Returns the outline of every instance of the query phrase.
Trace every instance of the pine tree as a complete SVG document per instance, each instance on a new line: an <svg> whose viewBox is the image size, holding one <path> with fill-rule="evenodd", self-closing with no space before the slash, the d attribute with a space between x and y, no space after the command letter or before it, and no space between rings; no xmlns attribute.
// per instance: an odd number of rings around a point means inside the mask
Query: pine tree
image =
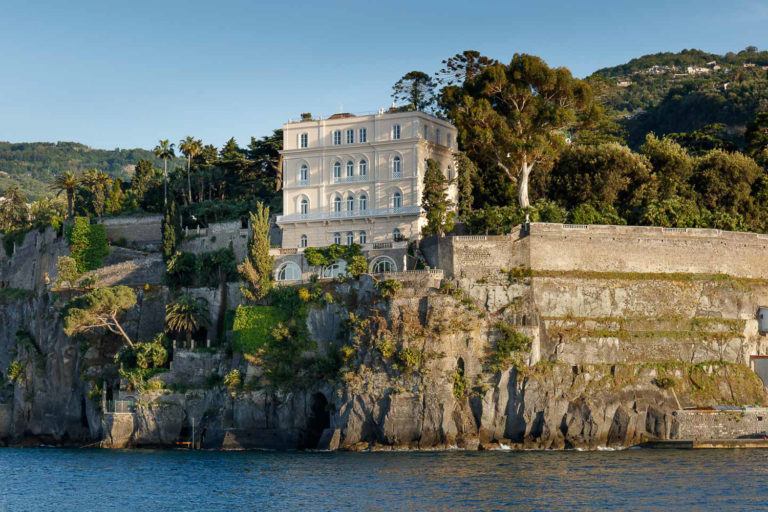
<svg viewBox="0 0 768 512"><path fill-rule="evenodd" d="M424 180L424 190L422 196L422 206L426 212L427 224L423 230L423 235L438 235L442 236L445 232L453 229L453 218L455 214L451 209L452 204L446 195L447 181L440 168L439 163L432 159L428 159Z"/></svg>
<svg viewBox="0 0 768 512"><path fill-rule="evenodd" d="M269 230L270 226L269 217L269 208L258 202L256 206L256 213L250 212L251 226L253 237L250 243L248 256L238 269L245 283L240 289L245 299L256 302L266 296L271 287L273 260L269 253L270 243Z"/></svg>

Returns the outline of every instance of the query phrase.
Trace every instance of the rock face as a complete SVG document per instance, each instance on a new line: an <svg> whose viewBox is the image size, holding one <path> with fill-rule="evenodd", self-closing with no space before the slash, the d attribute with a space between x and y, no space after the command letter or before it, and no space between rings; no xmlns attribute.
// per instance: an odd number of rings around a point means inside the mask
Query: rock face
<svg viewBox="0 0 768 512"><path fill-rule="evenodd" d="M34 249L47 255L34 264L12 260L3 269L2 277L26 292L3 296L0 306L0 367L4 380L0 396L0 442L99 443L106 447L173 446L188 442L204 448L236 449L251 448L391 449L492 448L502 445L551 449L634 445L646 439L667 439L678 431L673 411L688 406L765 403L762 381L748 368L749 356L768 353L765 338L756 331L755 312L758 305L768 303L768 284L761 281L718 278L577 275L553 272L536 276L504 271L438 284L408 281L393 297L383 298L370 279L327 285L335 299L309 310L306 330L318 344L308 355L320 356L341 351L341 370L316 383L287 390L253 387L264 371L236 353L177 350L170 371L153 378L164 383L162 390L129 396L137 402L134 412L104 414L94 384L119 381L112 357L120 342L107 336L84 345L62 334L58 310L66 296L54 301L41 282L54 254L64 250L56 239L35 237L19 252L29 257ZM168 291L161 286L141 287L137 307L126 316L125 329L144 341L160 330ZM240 369L247 386L232 393L221 386L221 378L234 368ZM224 290L194 291L211 295L216 324L225 308ZM8 368L15 362L21 368L10 383ZM13 272L32 272L26 281Z"/></svg>

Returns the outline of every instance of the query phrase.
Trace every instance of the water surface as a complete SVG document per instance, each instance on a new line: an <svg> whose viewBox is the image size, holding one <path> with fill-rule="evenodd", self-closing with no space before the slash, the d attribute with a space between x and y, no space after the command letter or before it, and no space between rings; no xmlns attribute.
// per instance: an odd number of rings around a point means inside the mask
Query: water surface
<svg viewBox="0 0 768 512"><path fill-rule="evenodd" d="M740 510L766 508L768 493L768 450L629 450L618 452L443 452L414 453L310 453L68 450L67 449L0 449L0 511L206 511L286 510L290 511L501 510Z"/></svg>

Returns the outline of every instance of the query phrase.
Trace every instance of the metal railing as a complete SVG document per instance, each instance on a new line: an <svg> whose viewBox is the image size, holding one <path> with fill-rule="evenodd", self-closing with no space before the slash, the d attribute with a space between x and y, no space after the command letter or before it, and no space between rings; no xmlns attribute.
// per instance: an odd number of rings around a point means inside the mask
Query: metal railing
<svg viewBox="0 0 768 512"><path fill-rule="evenodd" d="M306 214L299 213L277 216L277 223L283 222L304 221L355 218L378 217L384 216L401 215L417 215L421 213L421 206L407 206L396 208L384 208L369 210L355 210L311 212Z"/></svg>
<svg viewBox="0 0 768 512"><path fill-rule="evenodd" d="M335 177L332 178L332 183L336 184L339 183L345 183L366 182L370 180L367 174L365 175L358 175Z"/></svg>

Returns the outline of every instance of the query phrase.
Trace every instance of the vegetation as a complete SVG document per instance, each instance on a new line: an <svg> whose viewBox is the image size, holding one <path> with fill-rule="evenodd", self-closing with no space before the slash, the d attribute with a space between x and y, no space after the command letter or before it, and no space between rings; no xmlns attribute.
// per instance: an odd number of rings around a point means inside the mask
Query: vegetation
<svg viewBox="0 0 768 512"><path fill-rule="evenodd" d="M241 306L237 308L234 319L232 345L234 351L244 353L256 353L263 348L273 327L286 320L282 310L271 306Z"/></svg>
<svg viewBox="0 0 768 512"><path fill-rule="evenodd" d="M223 382L224 386L230 391L234 391L242 386L242 377L241 372L237 369L233 369L224 377Z"/></svg>
<svg viewBox="0 0 768 512"><path fill-rule="evenodd" d="M99 288L71 300L64 308L62 314L64 326L64 332L69 336L81 333L104 329L120 336L131 348L135 345L120 324L119 317L136 304L136 293L130 288L123 285L109 288Z"/></svg>
<svg viewBox="0 0 768 512"><path fill-rule="evenodd" d="M376 281L375 286L376 290L385 298L390 298L394 296L398 291L402 289L402 282L398 280L394 279L388 279L384 280Z"/></svg>
<svg viewBox="0 0 768 512"><path fill-rule="evenodd" d="M59 287L63 286L65 283L70 288L74 287L77 281L82 274L78 271L77 262L72 258L68 256L60 256L57 261L57 271L58 277L55 284Z"/></svg>
<svg viewBox="0 0 768 512"><path fill-rule="evenodd" d="M249 251L245 260L237 268L245 284L241 287L241 292L246 299L256 303L269 293L272 283L272 273L274 261L269 253L270 247L270 238L269 234L270 224L269 217L270 209L259 202L255 213L250 214L252 238L249 244Z"/></svg>
<svg viewBox="0 0 768 512"><path fill-rule="evenodd" d="M6 379L9 383L13 383L17 381L21 376L24 370L24 367L19 360L13 360L6 370Z"/></svg>
<svg viewBox="0 0 768 512"><path fill-rule="evenodd" d="M426 163L426 170L424 178L424 189L422 193L422 207L426 214L427 224L422 231L425 236L434 235L442 236L444 233L452 230L454 225L453 220L455 212L451 211L452 204L447 195L447 191L448 181L441 170L438 162L432 159L428 159Z"/></svg>
<svg viewBox="0 0 768 512"><path fill-rule="evenodd" d="M180 334L184 334L188 345L191 345L193 334L202 328L206 328L210 327L210 313L207 301L201 298L196 298L189 295L183 295L178 298L166 306L166 313L165 320L168 331Z"/></svg>
<svg viewBox="0 0 768 512"><path fill-rule="evenodd" d="M76 263L77 271L82 273L100 268L102 266L104 257L109 254L109 249L107 240L105 227L100 224L91 224L88 218L84 217L76 217L72 226L66 230L66 236L70 249L71 257Z"/></svg>
<svg viewBox="0 0 768 512"><path fill-rule="evenodd" d="M505 322L498 322L495 327L499 333L499 337L494 344L489 354L486 359L486 364L489 370L493 372L503 371L513 365L520 366L521 362L519 360L520 352L530 351L531 345L531 339L519 332L511 325Z"/></svg>
<svg viewBox="0 0 768 512"><path fill-rule="evenodd" d="M168 285L173 288L186 287L205 287L214 288L224 283L234 280L237 275L234 252L231 248L223 248L214 251L202 253L177 252L167 261L165 280Z"/></svg>

